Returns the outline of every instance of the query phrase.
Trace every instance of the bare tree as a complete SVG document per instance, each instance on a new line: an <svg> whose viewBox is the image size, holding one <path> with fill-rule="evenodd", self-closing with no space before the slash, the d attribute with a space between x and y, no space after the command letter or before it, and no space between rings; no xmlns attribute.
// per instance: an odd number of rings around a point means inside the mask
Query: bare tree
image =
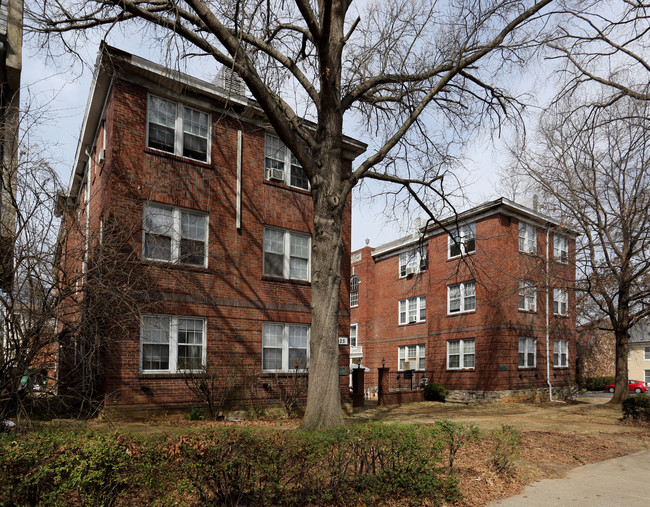
<svg viewBox="0 0 650 507"><path fill-rule="evenodd" d="M71 0L67 2L27 2L26 15L30 29L42 33L45 46L58 34L66 47L73 49L89 29L109 30L120 23L142 31L142 21L150 25L155 40L177 50L179 56L200 55L234 70L245 82L280 138L297 158L309 178L314 208L312 251L312 323L308 399L303 428L340 426L343 421L340 408L337 333L343 249L342 216L351 189L364 177L399 185L415 202L426 207L445 197L442 181L449 160L461 148L466 133L487 122L496 127L518 104L497 85L507 64L524 62L523 51L535 44L541 25L534 22L551 0L461 0L449 2L410 0L365 3L354 15L351 0L316 1L298 0L206 1ZM344 116L352 115L374 140L371 154L351 172L343 171L342 160Z"/></svg>
<svg viewBox="0 0 650 507"><path fill-rule="evenodd" d="M589 295L601 314L607 317L616 338L616 391L612 402L619 403L628 396L627 376L628 330L650 314L650 256L648 251L650 237L650 103L623 96L608 108L582 107L574 102L561 102L543 118L538 146L519 158L519 167L534 180L545 199L548 212L560 217L582 233L576 255L581 289Z"/></svg>
<svg viewBox="0 0 650 507"><path fill-rule="evenodd" d="M650 100L650 52L650 4L642 1L605 2L597 1L568 3L558 14L561 18L559 31L548 43L553 58L559 62L559 68L567 77L559 97L561 98L584 92L595 84L609 89L611 93L600 96L595 105L606 106L624 97L629 97L639 100Z"/></svg>

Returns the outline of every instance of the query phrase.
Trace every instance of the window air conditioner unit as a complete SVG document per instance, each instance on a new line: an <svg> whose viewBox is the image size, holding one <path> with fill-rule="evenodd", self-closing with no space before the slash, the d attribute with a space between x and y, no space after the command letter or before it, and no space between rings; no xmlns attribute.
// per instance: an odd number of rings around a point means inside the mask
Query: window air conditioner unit
<svg viewBox="0 0 650 507"><path fill-rule="evenodd" d="M416 321L416 316L409 316L409 323L415 323Z"/></svg>
<svg viewBox="0 0 650 507"><path fill-rule="evenodd" d="M283 182L284 180L284 173L283 169L271 168L267 168L266 171L266 178L270 180L273 180Z"/></svg>
<svg viewBox="0 0 650 507"><path fill-rule="evenodd" d="M406 271L406 275L412 275L416 273L417 273L417 268L414 266L407 266Z"/></svg>
<svg viewBox="0 0 650 507"><path fill-rule="evenodd" d="M98 164L103 164L105 160L105 149L101 148L103 149L99 150L97 161Z"/></svg>
<svg viewBox="0 0 650 507"><path fill-rule="evenodd" d="M411 363L407 361L405 361L403 365L403 370L411 370Z"/></svg>

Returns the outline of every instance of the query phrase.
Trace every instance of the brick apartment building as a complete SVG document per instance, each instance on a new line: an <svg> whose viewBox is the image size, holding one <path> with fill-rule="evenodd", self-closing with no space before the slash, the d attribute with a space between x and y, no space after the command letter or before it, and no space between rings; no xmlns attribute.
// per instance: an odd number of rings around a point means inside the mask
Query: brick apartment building
<svg viewBox="0 0 650 507"><path fill-rule="evenodd" d="M469 391L471 395L502 391L564 386L574 383L576 339L575 293L575 234L544 215L502 198L474 208L426 229L418 226L413 235L375 248L367 246L353 253L351 259L351 362L370 368L365 383L366 388L376 387L378 367L390 368L392 384L411 369L417 384L422 376L456 391Z"/></svg>
<svg viewBox="0 0 650 507"><path fill-rule="evenodd" d="M103 44L100 50L68 191L60 206L64 217L60 237L60 280L75 288L61 310L60 324L70 330L66 363L88 352L88 342L80 343L74 332L87 331L86 315L103 293L109 301L100 316L88 315L100 334L110 339L99 361L103 378L101 391L111 405L124 409L131 407L181 407L195 402L183 380L188 371L225 364L255 376L261 399L273 398L270 379L293 375L308 365L310 322L310 241L313 213L308 181L297 161L274 134L257 103L245 96L244 83L225 74L220 86L169 69ZM341 290L339 334L346 337L349 327L349 288L346 281ZM361 143L346 137L344 163L349 165L366 147ZM342 396L347 396L348 347L340 346ZM349 206L344 221L344 242L349 252L351 216ZM343 265L344 281L349 279L349 257Z"/></svg>

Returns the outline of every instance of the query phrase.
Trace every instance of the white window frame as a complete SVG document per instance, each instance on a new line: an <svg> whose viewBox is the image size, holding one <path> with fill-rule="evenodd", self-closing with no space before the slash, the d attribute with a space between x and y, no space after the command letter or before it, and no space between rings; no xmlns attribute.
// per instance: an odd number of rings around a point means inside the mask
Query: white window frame
<svg viewBox="0 0 650 507"><path fill-rule="evenodd" d="M645 369L644 372L644 381L646 384L650 384L650 369Z"/></svg>
<svg viewBox="0 0 650 507"><path fill-rule="evenodd" d="M536 227L520 220L519 223L519 251L527 253L536 254L537 252L537 234Z"/></svg>
<svg viewBox="0 0 650 507"><path fill-rule="evenodd" d="M456 284L448 285L447 310L448 315L455 315L455 314L472 312L476 311L477 298L476 297L476 286L475 281L467 281ZM459 299L459 309L451 311L452 293L457 287L459 290L459 297L452 300ZM468 303L473 297L473 307L469 307Z"/></svg>
<svg viewBox="0 0 650 507"><path fill-rule="evenodd" d="M350 341L349 345L350 347L354 347L358 345L358 323L352 323L350 326Z"/></svg>
<svg viewBox="0 0 650 507"><path fill-rule="evenodd" d="M283 257L283 272L282 276L270 272L267 266L266 253L280 255L280 252L266 252L267 245L266 241L263 242L263 275L278 278L290 280L310 281L311 269L311 237L307 234L297 232L289 230L272 227L264 227L264 233L265 239L269 231L275 231L283 234L283 251L281 254ZM307 239L307 245L306 270L305 277L291 276L291 258L304 259L306 257L291 256L291 237L299 237Z"/></svg>
<svg viewBox="0 0 650 507"><path fill-rule="evenodd" d="M308 178L299 162L280 138L272 134L266 133L265 140L264 175L265 180L272 181L277 181L293 188L310 191L310 184ZM295 174L297 180L301 175L304 179L307 186L292 184L292 178L294 171L302 171L302 175ZM270 156L269 151L270 142L278 145L275 151L276 156ZM280 170L282 173L281 178L277 175ZM281 167L274 167L277 165L281 165Z"/></svg>
<svg viewBox="0 0 650 507"><path fill-rule="evenodd" d="M568 263L568 239L566 236L554 233L554 238L553 255L555 260L564 264Z"/></svg>
<svg viewBox="0 0 650 507"><path fill-rule="evenodd" d="M201 317L168 315L162 314L143 314L140 323L140 371L143 373L181 373L185 371L203 371L206 364L207 336L206 329L206 319ZM179 343L178 339L179 323L182 321L193 321L201 323L201 367L196 369L182 369L178 367L179 357L179 346L185 346ZM152 345L164 345L164 342L151 341L147 341L144 336L147 328L145 322L149 319L167 320L167 323L160 322L160 329L167 331L169 352L168 355L169 359L168 368L164 369L145 369L145 346ZM198 346L195 344L190 344L187 346Z"/></svg>
<svg viewBox="0 0 650 507"><path fill-rule="evenodd" d="M468 339L463 339L447 340L447 369L454 370L471 369L475 369L475 359L476 355L475 348L475 338ZM458 356L458 366L451 366L451 356ZM457 353L451 353L451 343L455 344L458 343L459 348ZM469 359L471 356L471 362Z"/></svg>
<svg viewBox="0 0 650 507"><path fill-rule="evenodd" d="M474 223L462 225L457 227L454 235L450 234L448 236L448 258L450 259L462 256L476 251L476 224ZM458 248L459 253L455 254L452 254L452 248Z"/></svg>
<svg viewBox="0 0 650 507"><path fill-rule="evenodd" d="M523 369L524 368L536 368L536 355L537 349L536 338L524 337L520 337L518 343L518 367ZM530 356L532 353L532 364L530 364ZM523 365L522 362L522 353L523 355Z"/></svg>
<svg viewBox="0 0 650 507"><path fill-rule="evenodd" d="M406 371L404 367L406 361L410 362L415 362L416 366L415 368L409 368L408 370L424 371L426 368L426 348L425 344L416 344L414 345L406 345L398 347L398 371ZM411 356L408 352L413 349L415 349L415 355Z"/></svg>
<svg viewBox="0 0 650 507"><path fill-rule="evenodd" d="M426 322L426 297L423 295L399 300L398 305L398 324L401 325L412 323ZM415 319L412 321L413 312L415 312Z"/></svg>
<svg viewBox="0 0 650 507"><path fill-rule="evenodd" d="M568 315L568 291L564 289L558 288L553 288L553 311L554 315L564 316Z"/></svg>
<svg viewBox="0 0 650 507"><path fill-rule="evenodd" d="M650 346L644 346L644 360L646 361L650 361Z"/></svg>
<svg viewBox="0 0 650 507"><path fill-rule="evenodd" d="M568 339L554 339L553 348L553 363L554 367L559 368L565 368L569 366L569 358Z"/></svg>
<svg viewBox="0 0 650 507"><path fill-rule="evenodd" d="M519 280L518 295L518 309L524 311L533 312L537 312L537 288L534 282L529 280Z"/></svg>
<svg viewBox="0 0 650 507"><path fill-rule="evenodd" d="M192 160L208 163L211 161L211 114L196 108L188 106L182 103L171 100L152 94L148 94L147 107L146 134L146 144L148 148L162 153L166 153ZM151 120L152 104L153 99L161 100L175 106L174 137L174 150L170 151L150 145L150 123L156 123ZM206 139L206 159L195 158L188 155L184 155L184 112L186 109L207 116L207 133L206 137L189 132L188 134L196 137L200 137ZM172 128L170 125L162 125L163 127Z"/></svg>
<svg viewBox="0 0 650 507"><path fill-rule="evenodd" d="M309 367L310 355L310 326L307 324L299 324L279 322L262 322L262 365L261 363L263 373L280 373L303 372L307 372ZM293 347L291 348L305 350L306 363L305 368L291 368L289 364L290 347L289 332L291 328L302 328L306 330L306 347ZM280 369L264 368L264 359L265 349L281 349L281 359L282 365ZM280 326L282 330L281 342L280 346L265 346L265 330L270 328L270 326Z"/></svg>
<svg viewBox="0 0 650 507"><path fill-rule="evenodd" d="M355 274L350 277L350 307L357 307L359 303L359 285L360 281L358 275Z"/></svg>
<svg viewBox="0 0 650 507"><path fill-rule="evenodd" d="M142 243L142 255L144 259L160 262L165 262L188 266L207 268L209 247L208 243L209 233L209 215L203 212L194 210L170 206L157 203L145 203L143 210ZM203 242L204 246L203 263L199 264L188 262L184 262L181 253L181 244L183 239L182 228L182 219L184 214L197 216L204 219L204 235ZM154 235L153 228L147 225L148 211L158 209L160 213L165 213L170 212L172 221L171 228L168 230L169 234L158 234L170 237L170 258L168 259L151 256L147 256L146 250L148 234ZM184 238L194 241L201 241L200 239L190 238Z"/></svg>
<svg viewBox="0 0 650 507"><path fill-rule="evenodd" d="M404 278L412 274L416 274L421 272L421 254L419 248L415 248L399 254L399 278Z"/></svg>

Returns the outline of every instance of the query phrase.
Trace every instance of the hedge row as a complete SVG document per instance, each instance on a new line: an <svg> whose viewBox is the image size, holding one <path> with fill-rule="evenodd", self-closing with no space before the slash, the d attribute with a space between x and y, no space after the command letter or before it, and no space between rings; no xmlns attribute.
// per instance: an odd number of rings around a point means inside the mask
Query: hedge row
<svg viewBox="0 0 650 507"><path fill-rule="evenodd" d="M434 505L458 499L457 479L446 472L442 462L443 444L439 428L418 426L371 424L332 431L307 433L296 430L277 430L246 428L218 428L191 435L139 438L116 434L57 432L44 432L25 435L0 435L0 505L26 504L35 505L178 504L279 505L356 505L390 499L412 499L426 496Z"/></svg>

